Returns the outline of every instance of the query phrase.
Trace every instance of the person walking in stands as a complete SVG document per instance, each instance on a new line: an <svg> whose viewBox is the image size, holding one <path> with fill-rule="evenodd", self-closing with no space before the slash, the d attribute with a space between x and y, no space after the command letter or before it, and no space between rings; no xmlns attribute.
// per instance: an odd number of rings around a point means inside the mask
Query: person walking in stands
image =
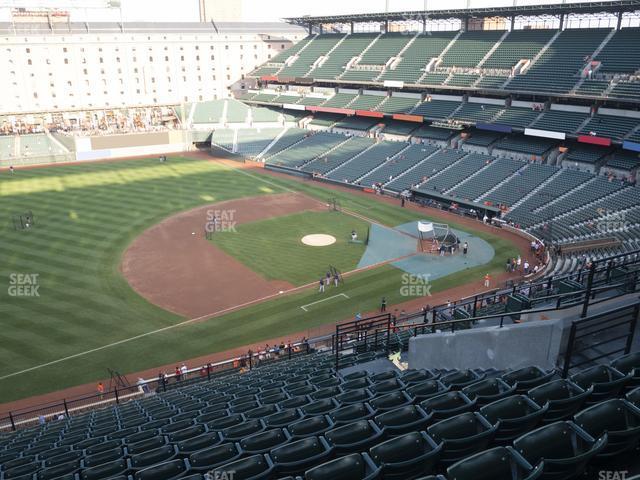
<svg viewBox="0 0 640 480"><path fill-rule="evenodd" d="M490 275L487 273L484 277L484 286L486 287L490 287Z"/></svg>
<svg viewBox="0 0 640 480"><path fill-rule="evenodd" d="M325 291L325 281L324 277L321 277L319 283L319 292L322 293Z"/></svg>
<svg viewBox="0 0 640 480"><path fill-rule="evenodd" d="M98 382L97 387L97 391L100 396L101 401L103 398L104 390L104 386L102 382Z"/></svg>
<svg viewBox="0 0 640 480"><path fill-rule="evenodd" d="M382 297L381 301L380 312L386 312L387 302L385 297Z"/></svg>
<svg viewBox="0 0 640 480"><path fill-rule="evenodd" d="M463 245L463 254L466 255L468 251L468 242L465 241Z"/></svg>

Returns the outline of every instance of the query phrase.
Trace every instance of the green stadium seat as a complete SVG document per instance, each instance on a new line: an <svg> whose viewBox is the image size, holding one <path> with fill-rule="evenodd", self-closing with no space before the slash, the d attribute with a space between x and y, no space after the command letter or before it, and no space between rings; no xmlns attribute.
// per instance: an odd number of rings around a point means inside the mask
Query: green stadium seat
<svg viewBox="0 0 640 480"><path fill-rule="evenodd" d="M441 452L440 461L442 465L447 466L451 465L466 457L486 449L493 439L496 429L483 416L476 412L467 412L441 421L434 424L427 428L428 435L437 443L444 442L443 448Z"/></svg>
<svg viewBox="0 0 640 480"><path fill-rule="evenodd" d="M370 386L369 390L377 396L383 394L393 392L404 389L406 386L405 384L396 378L391 379L379 381Z"/></svg>
<svg viewBox="0 0 640 480"><path fill-rule="evenodd" d="M161 428L162 427L169 424L170 422L170 418L162 418L164 419L160 419L148 422L141 426L140 428L142 431Z"/></svg>
<svg viewBox="0 0 640 480"><path fill-rule="evenodd" d="M357 378L344 382L341 386L344 392L348 392L346 391L361 389L369 387L371 383L366 375L365 377Z"/></svg>
<svg viewBox="0 0 640 480"><path fill-rule="evenodd" d="M222 439L219 432L208 432L201 435L184 440L176 443L177 452L181 455L190 455L190 454L203 449L215 446L221 443Z"/></svg>
<svg viewBox="0 0 640 480"><path fill-rule="evenodd" d="M387 435L394 436L424 429L430 421L433 416L427 414L421 407L413 405L408 405L382 414L375 417L375 421L378 426L384 430Z"/></svg>
<svg viewBox="0 0 640 480"><path fill-rule="evenodd" d="M636 387L640 386L640 352L635 352L620 357L611 362L611 366L624 374L631 374L632 377L626 387L630 390Z"/></svg>
<svg viewBox="0 0 640 480"><path fill-rule="evenodd" d="M349 381L357 379L368 378L368 372L363 370L359 370L350 373L343 376L344 381Z"/></svg>
<svg viewBox="0 0 640 480"><path fill-rule="evenodd" d="M378 412L382 412L395 409L412 404L413 400L408 394L402 391L394 391L377 397L369 401L370 405Z"/></svg>
<svg viewBox="0 0 640 480"><path fill-rule="evenodd" d="M46 461L48 459L59 455L71 451L71 446L60 446L62 447L52 448L42 452L42 453L38 454L38 460L42 461Z"/></svg>
<svg viewBox="0 0 640 480"><path fill-rule="evenodd" d="M561 421L541 427L516 439L513 444L515 450L521 454L532 466L544 460L543 479L570 478L579 476L584 470L588 462L606 446L607 440L606 433L596 440L572 422L568 421Z"/></svg>
<svg viewBox="0 0 640 480"><path fill-rule="evenodd" d="M462 460L450 466L447 470L447 475L450 480L533 480L539 478L543 472L543 462L538 463L535 468L513 449L510 447L496 447L476 454Z"/></svg>
<svg viewBox="0 0 640 480"><path fill-rule="evenodd" d="M235 460L241 457L242 453L238 445L233 443L229 442L199 451L191 454L188 459L190 465L193 470L197 472L207 472L217 467Z"/></svg>
<svg viewBox="0 0 640 480"><path fill-rule="evenodd" d="M633 404L638 407L640 407L640 387L639 387L626 394L626 399Z"/></svg>
<svg viewBox="0 0 640 480"><path fill-rule="evenodd" d="M161 462L165 462L173 459L178 454L174 445L165 445L165 446L139 454L133 455L129 458L131 468L138 470Z"/></svg>
<svg viewBox="0 0 640 480"><path fill-rule="evenodd" d="M439 379L439 375L429 370L423 369L415 370L417 369L408 369L403 372L400 376L400 380L407 386L415 385L426 381Z"/></svg>
<svg viewBox="0 0 640 480"><path fill-rule="evenodd" d="M127 444L127 449L129 454L137 454L141 453L161 447L167 443L166 437L158 435L159 436L154 437L131 444Z"/></svg>
<svg viewBox="0 0 640 480"><path fill-rule="evenodd" d="M262 431L266 428L263 421L260 419L249 419L251 420L246 420L242 423L225 429L220 432L224 441L238 441L245 437Z"/></svg>
<svg viewBox="0 0 640 480"><path fill-rule="evenodd" d="M305 416L315 416L324 414L336 409L340 406L339 402L332 398L325 398L320 400L312 402L299 408L300 410Z"/></svg>
<svg viewBox="0 0 640 480"><path fill-rule="evenodd" d="M170 443L175 443L195 437L200 435L206 432L206 427L202 424L199 424L180 430L174 432L168 435L168 439Z"/></svg>
<svg viewBox="0 0 640 480"><path fill-rule="evenodd" d="M43 469L37 472L36 476L37 480L52 480L62 476L70 474L74 474L80 470L80 460L74 460L76 461L69 462L62 464Z"/></svg>
<svg viewBox="0 0 640 480"><path fill-rule="evenodd" d="M271 405L264 405L244 412L244 414L247 419L251 419L260 418L270 415L279 411L278 407L273 404Z"/></svg>
<svg viewBox="0 0 640 480"><path fill-rule="evenodd" d="M80 480L100 480L105 478L109 478L124 474L129 470L127 461L123 458L121 459L103 463L94 467L82 469L79 475Z"/></svg>
<svg viewBox="0 0 640 480"><path fill-rule="evenodd" d="M506 373L501 377L503 381L510 385L515 385L517 394L525 393L529 390L535 387L551 380L556 373L555 369L547 372L536 366L531 366L529 367L525 367Z"/></svg>
<svg viewBox="0 0 640 480"><path fill-rule="evenodd" d="M354 453L325 463L306 471L304 479L307 480L373 480L379 478L379 469L366 454Z"/></svg>
<svg viewBox="0 0 640 480"><path fill-rule="evenodd" d="M330 446L335 449L336 454L343 455L363 451L372 446L380 442L385 433L372 421L368 420L361 420L338 427L328 431L323 435Z"/></svg>
<svg viewBox="0 0 640 480"><path fill-rule="evenodd" d="M301 420L297 422L290 424L287 428L292 437L296 440L298 439L316 435L320 435L333 427L333 424L329 417L325 415L320 415Z"/></svg>
<svg viewBox="0 0 640 480"><path fill-rule="evenodd" d="M97 453L92 455L88 455L84 457L83 462L83 467L88 468L96 466L106 462L117 460L123 458L125 454L121 446L113 449ZM164 440L161 436L163 443L160 445L164 445ZM129 453L138 453L140 452L135 452L129 451ZM154 446L156 449L159 445Z"/></svg>
<svg viewBox="0 0 640 480"><path fill-rule="evenodd" d="M320 437L312 436L271 449L270 456L273 461L277 472L282 475L302 475L304 471L313 466L317 465L330 458L333 453L333 449L327 442L324 437Z"/></svg>
<svg viewBox="0 0 640 480"><path fill-rule="evenodd" d="M542 420L543 424L553 423L560 420L569 419L576 412L580 409L593 390L593 386L586 390L567 379L558 379L538 386L530 390L527 395L539 405L548 404L548 408Z"/></svg>
<svg viewBox="0 0 640 480"><path fill-rule="evenodd" d="M478 406L483 406L500 399L512 395L515 391L515 385L510 385L498 378L486 378L463 388L461 390L469 399L474 400Z"/></svg>
<svg viewBox="0 0 640 480"><path fill-rule="evenodd" d="M336 401L343 405L347 405L367 401L375 396L366 388L360 388L346 391L343 393L335 397Z"/></svg>
<svg viewBox="0 0 640 480"><path fill-rule="evenodd" d="M571 376L571 380L583 388L586 389L593 385L593 391L585 403L591 405L610 398L617 396L630 381L632 377L632 373L624 374L613 368L605 365L598 365L577 373Z"/></svg>
<svg viewBox="0 0 640 480"><path fill-rule="evenodd" d="M594 438L598 438L607 432L608 440L606 447L598 454L598 458L605 459L613 457L636 447L640 438L640 409L624 399L612 399L597 404L579 412L574 417L574 422Z"/></svg>
<svg viewBox="0 0 640 480"><path fill-rule="evenodd" d="M493 425L497 428L494 440L497 444L508 444L517 437L537 426L541 421L548 408L548 405L540 406L524 395L516 395L498 400L480 408L480 413Z"/></svg>
<svg viewBox="0 0 640 480"><path fill-rule="evenodd" d="M407 394L409 394L415 403L418 403L429 398L440 395L449 391L451 387L447 387L438 380L427 380L425 381L411 386L405 389Z"/></svg>
<svg viewBox="0 0 640 480"><path fill-rule="evenodd" d="M111 433L112 434L107 435L107 440L120 439L124 438L128 436L137 432L138 432L138 428L136 427L129 427L131 428L121 429L116 431Z"/></svg>
<svg viewBox="0 0 640 480"><path fill-rule="evenodd" d="M293 408L281 411L268 416L263 419L267 428L271 428L284 427L296 421L300 420L304 418L304 414L298 409Z"/></svg>
<svg viewBox="0 0 640 480"><path fill-rule="evenodd" d="M3 474L3 479L9 479L26 475L32 475L36 473L41 467L41 462L33 462L31 463L26 463L18 466L14 466L5 470Z"/></svg>
<svg viewBox="0 0 640 480"><path fill-rule="evenodd" d="M439 380L446 386L454 390L459 390L484 378L484 373L480 374L472 370L461 370L459 371L455 371L441 376Z"/></svg>
<svg viewBox="0 0 640 480"><path fill-rule="evenodd" d="M221 431L227 428L237 425L241 424L245 419L243 415L239 414L233 414L228 416L219 418L214 420L207 423L208 428L211 430Z"/></svg>
<svg viewBox="0 0 640 480"><path fill-rule="evenodd" d="M401 436L390 439L371 448L369 454L373 462L381 468L381 473L385 479L395 480L402 480L431 472L438 459L443 444L436 444L425 432L412 432Z"/></svg>
<svg viewBox="0 0 640 480"><path fill-rule="evenodd" d="M241 403L236 404L234 405L230 405L229 409L232 414L242 414L257 408L261 406L259 402L256 400L244 401L243 403L242 399L238 399Z"/></svg>
<svg viewBox="0 0 640 480"><path fill-rule="evenodd" d="M81 459L85 454L80 450L75 451L70 451L44 460L44 466L49 467Z"/></svg>
<svg viewBox="0 0 640 480"><path fill-rule="evenodd" d="M91 455L109 450L111 450L121 446L122 442L119 440L112 440L110 441L106 441L96 445L94 445L85 449L85 453L88 455Z"/></svg>
<svg viewBox="0 0 640 480"><path fill-rule="evenodd" d="M311 402L311 400L308 396L304 395L298 395L300 396L295 396L287 400L282 401L277 404L280 409L283 410L300 407L307 404Z"/></svg>
<svg viewBox="0 0 640 480"><path fill-rule="evenodd" d="M148 440L149 439L160 435L160 431L153 429L151 430L147 430L131 434L127 436L123 439L125 444L126 445L136 443L140 441Z"/></svg>
<svg viewBox="0 0 640 480"><path fill-rule="evenodd" d="M374 416L376 412L368 403L357 403L343 406L328 413L335 426L338 426L354 422L360 420L368 420Z"/></svg>
<svg viewBox="0 0 640 480"><path fill-rule="evenodd" d="M289 442L289 435L287 431L281 428L278 428L259 433L243 438L239 443L244 455L251 455L268 453L271 449Z"/></svg>
<svg viewBox="0 0 640 480"><path fill-rule="evenodd" d="M433 421L437 421L470 411L474 409L476 402L470 399L460 391L452 391L421 401L420 405L426 413L432 415Z"/></svg>
<svg viewBox="0 0 640 480"><path fill-rule="evenodd" d="M169 462L165 462L145 469L137 472L133 478L136 480L171 480L183 477L188 472L188 468L184 460L177 459Z"/></svg>

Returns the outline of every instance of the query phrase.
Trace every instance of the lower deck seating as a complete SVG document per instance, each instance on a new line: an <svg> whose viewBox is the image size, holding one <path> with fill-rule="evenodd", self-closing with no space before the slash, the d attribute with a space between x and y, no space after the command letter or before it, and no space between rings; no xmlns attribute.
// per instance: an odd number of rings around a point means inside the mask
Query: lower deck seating
<svg viewBox="0 0 640 480"><path fill-rule="evenodd" d="M171 383L169 390L111 407L80 414L0 437L0 474L4 479L31 478L77 478L89 480L130 477L139 480L201 479L233 472L235 477L267 480L302 476L310 480L392 478L405 479L445 473L450 480L483 480L509 478L537 478L541 473L577 477L593 465L593 469L630 467L640 434L640 389L633 390L634 368L640 367L640 355L633 353L606 364L580 370L564 380L556 372L529 366L510 371L413 369L368 373L366 369L336 370L334 354L313 353L282 361L269 362L244 373L229 373L192 384ZM376 351L344 355L343 363L354 365L376 357ZM410 331L392 335L394 348L402 348Z"/></svg>

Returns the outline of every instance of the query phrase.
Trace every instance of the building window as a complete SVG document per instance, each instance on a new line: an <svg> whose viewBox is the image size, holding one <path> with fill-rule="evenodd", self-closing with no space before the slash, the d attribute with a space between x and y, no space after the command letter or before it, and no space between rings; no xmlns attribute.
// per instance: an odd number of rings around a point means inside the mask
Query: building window
<svg viewBox="0 0 640 480"><path fill-rule="evenodd" d="M68 64L69 62L67 58L64 59L64 64Z"/></svg>
<svg viewBox="0 0 640 480"><path fill-rule="evenodd" d="M30 59L28 59L27 63L28 65L32 65L32 60Z"/></svg>

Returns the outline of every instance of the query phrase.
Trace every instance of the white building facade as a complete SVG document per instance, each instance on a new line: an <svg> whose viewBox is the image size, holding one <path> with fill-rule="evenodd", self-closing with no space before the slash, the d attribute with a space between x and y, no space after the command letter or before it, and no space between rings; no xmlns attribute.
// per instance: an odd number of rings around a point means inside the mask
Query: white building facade
<svg viewBox="0 0 640 480"><path fill-rule="evenodd" d="M258 66L306 36L304 29L283 23L160 23L46 24L18 24L0 23L0 92L0 114L155 105L172 105L227 97L230 86Z"/></svg>

